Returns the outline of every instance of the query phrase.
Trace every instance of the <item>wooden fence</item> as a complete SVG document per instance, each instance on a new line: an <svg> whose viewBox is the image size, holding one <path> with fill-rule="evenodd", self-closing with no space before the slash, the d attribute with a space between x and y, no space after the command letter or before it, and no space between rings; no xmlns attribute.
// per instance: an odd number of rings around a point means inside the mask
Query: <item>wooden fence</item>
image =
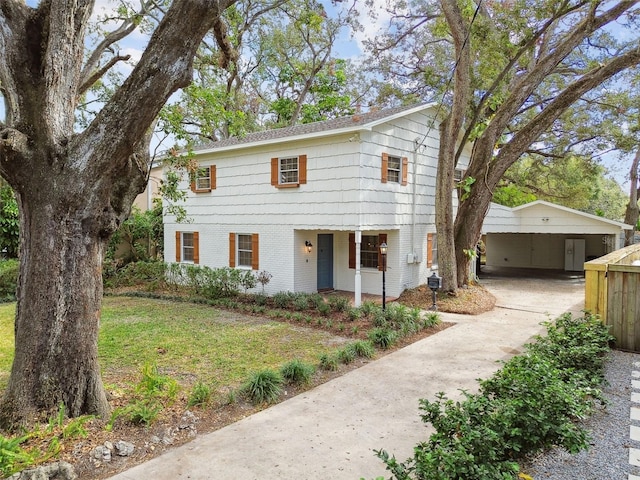
<svg viewBox="0 0 640 480"><path fill-rule="evenodd" d="M640 265L633 265L634 262L640 262L640 243L613 252L597 259L585 263L585 310L600 316L605 323L611 327L610 333L616 338L616 348L640 353Z"/></svg>

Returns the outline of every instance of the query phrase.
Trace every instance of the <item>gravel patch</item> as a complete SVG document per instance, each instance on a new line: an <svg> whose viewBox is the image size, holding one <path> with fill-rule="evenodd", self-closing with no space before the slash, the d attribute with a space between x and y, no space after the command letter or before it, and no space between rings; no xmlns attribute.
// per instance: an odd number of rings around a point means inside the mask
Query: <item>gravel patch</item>
<svg viewBox="0 0 640 480"><path fill-rule="evenodd" d="M521 464L522 471L531 476L536 480L602 480L627 479L629 474L640 475L640 468L629 464L629 448L640 448L640 442L635 442L630 439L630 417L632 382L632 374L635 362L640 362L640 354L617 351L611 351L605 366L606 385L602 388L608 404L600 408L590 417L584 421L584 425L590 433L591 443L589 450L572 455L561 449L557 448L544 453Z"/></svg>

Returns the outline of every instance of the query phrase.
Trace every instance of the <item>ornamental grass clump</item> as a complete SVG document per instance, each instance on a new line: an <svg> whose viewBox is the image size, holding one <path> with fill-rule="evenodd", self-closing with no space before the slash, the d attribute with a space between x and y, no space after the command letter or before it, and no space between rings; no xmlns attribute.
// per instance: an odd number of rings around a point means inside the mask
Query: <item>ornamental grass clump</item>
<svg viewBox="0 0 640 480"><path fill-rule="evenodd" d="M424 399L420 400L421 419L432 426L435 431L426 442L419 443L414 449L414 456L402 463L382 449L376 452L396 479L455 480L513 479L520 469L516 460L553 446L558 446L574 454L589 447L588 432L577 422L591 414L597 401L604 402L599 387L604 379L603 366L611 337L606 326L596 317L588 314L581 319L565 314L555 321L546 323L547 337L537 337L535 342L525 346L525 353L511 359L490 379L480 381L480 391L474 395L464 391L462 400L453 402L440 392L434 401Z"/></svg>
<svg viewBox="0 0 640 480"><path fill-rule="evenodd" d="M242 389L242 390L254 404L268 403L272 403L276 401L282 392L283 379L280 373L267 369L253 373Z"/></svg>

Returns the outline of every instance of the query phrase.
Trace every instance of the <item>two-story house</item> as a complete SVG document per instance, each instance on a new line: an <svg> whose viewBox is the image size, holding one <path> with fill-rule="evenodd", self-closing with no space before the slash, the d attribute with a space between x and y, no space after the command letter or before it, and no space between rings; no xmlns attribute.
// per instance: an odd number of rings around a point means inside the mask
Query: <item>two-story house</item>
<svg viewBox="0 0 640 480"><path fill-rule="evenodd" d="M223 266L269 272L273 277L265 290L269 295L280 291L311 292L335 289L354 292L356 304L360 304L362 292L381 295L383 262L386 267L386 294L395 298L405 289L424 284L437 263L434 200L439 125L435 105L418 105L359 114L332 120L261 132L218 142L195 151L199 167L198 174L182 183L188 194L186 205L189 223L177 223L173 217L165 217L165 258L167 262L190 262L215 268ZM384 263L380 245L388 245Z"/></svg>

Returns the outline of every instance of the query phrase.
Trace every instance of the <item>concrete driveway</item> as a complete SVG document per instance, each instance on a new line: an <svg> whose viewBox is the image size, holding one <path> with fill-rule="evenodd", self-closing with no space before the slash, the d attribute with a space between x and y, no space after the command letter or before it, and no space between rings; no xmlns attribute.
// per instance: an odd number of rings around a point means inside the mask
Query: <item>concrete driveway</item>
<svg viewBox="0 0 640 480"><path fill-rule="evenodd" d="M514 277L488 272L481 281L497 298L497 307L491 312L476 316L442 314L442 320L457 323L452 327L381 358L332 381L212 433L197 437L194 441L113 477L114 480L168 480L185 479L250 480L317 479L346 480L369 479L386 474L384 466L374 455L373 450L383 448L403 460L411 455L415 444L428 438L429 430L419 419L418 401L422 398L434 399L437 393L443 391L451 398L459 397L461 389L476 391L478 378L489 378L500 366L498 362L520 352L522 347L533 335L545 332L539 323L569 310L580 314L584 303L584 279Z"/></svg>

